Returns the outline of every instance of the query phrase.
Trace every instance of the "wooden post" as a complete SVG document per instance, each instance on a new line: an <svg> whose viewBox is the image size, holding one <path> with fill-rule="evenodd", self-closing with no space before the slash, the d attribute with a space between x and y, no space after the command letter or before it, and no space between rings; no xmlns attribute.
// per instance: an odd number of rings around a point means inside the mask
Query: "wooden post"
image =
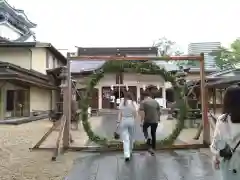
<svg viewBox="0 0 240 180"><path fill-rule="evenodd" d="M65 115L66 119L66 121L63 134L63 145L64 149L67 149L69 147L70 143L70 137L71 119L71 97L72 99L71 92L72 92L71 87L72 83L71 82L70 62L69 57L67 61L66 75L67 77L66 81L66 86L64 86L63 93L63 114Z"/></svg>
<svg viewBox="0 0 240 180"><path fill-rule="evenodd" d="M203 144L209 145L210 143L210 130L208 120L208 109L207 92L207 88L205 86L205 78L204 55L205 54L201 53L201 57L202 57L200 61L200 69L201 87L201 101L202 113L203 131Z"/></svg>
<svg viewBox="0 0 240 180"><path fill-rule="evenodd" d="M57 128L60 124L60 122L55 123L57 124L54 123L52 127L47 131L49 132L46 132L46 133L32 149L35 149L40 147L40 146L48 137L56 128L57 130Z"/></svg>
<svg viewBox="0 0 240 180"><path fill-rule="evenodd" d="M65 115L64 114L61 118L61 124L62 122L60 129L58 137L56 143L56 148L54 152L54 154L52 158L52 161L56 161L56 159L59 153L61 147L60 147L62 135L63 135L64 126L65 126L67 120L66 119Z"/></svg>
<svg viewBox="0 0 240 180"><path fill-rule="evenodd" d="M214 116L216 113L217 105L216 96L217 92L216 94L216 88L213 88L213 96L212 94L213 100L213 108Z"/></svg>

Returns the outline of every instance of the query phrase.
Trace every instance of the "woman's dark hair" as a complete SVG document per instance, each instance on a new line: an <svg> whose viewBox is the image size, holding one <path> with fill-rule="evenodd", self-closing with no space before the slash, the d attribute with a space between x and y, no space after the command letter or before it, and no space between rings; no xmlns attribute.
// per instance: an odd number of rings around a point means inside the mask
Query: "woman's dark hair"
<svg viewBox="0 0 240 180"><path fill-rule="evenodd" d="M228 114L232 117L231 118L232 123L240 123L240 86L236 85L232 86L231 86L226 90L223 101L223 112L224 114Z"/></svg>
<svg viewBox="0 0 240 180"><path fill-rule="evenodd" d="M127 104L127 100L132 100L133 102L133 97L131 93L129 92L125 92L124 95L124 101L123 105L126 106Z"/></svg>

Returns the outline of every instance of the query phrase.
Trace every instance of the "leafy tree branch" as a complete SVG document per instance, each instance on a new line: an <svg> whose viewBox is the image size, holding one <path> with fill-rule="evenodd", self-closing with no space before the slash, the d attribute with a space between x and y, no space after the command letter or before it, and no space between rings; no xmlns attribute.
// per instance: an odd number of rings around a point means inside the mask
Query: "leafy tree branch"
<svg viewBox="0 0 240 180"><path fill-rule="evenodd" d="M222 70L225 69L234 68L240 64L240 38L239 38L232 42L229 49L224 47L219 47L219 49L210 53L209 54L209 55L214 56L215 61L217 66L218 67Z"/></svg>

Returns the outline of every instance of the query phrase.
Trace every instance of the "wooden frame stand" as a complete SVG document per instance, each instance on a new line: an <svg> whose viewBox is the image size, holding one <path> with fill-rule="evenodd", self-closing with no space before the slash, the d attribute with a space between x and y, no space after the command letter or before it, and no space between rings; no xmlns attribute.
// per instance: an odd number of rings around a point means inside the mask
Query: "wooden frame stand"
<svg viewBox="0 0 240 180"><path fill-rule="evenodd" d="M210 130L208 121L207 90L205 86L205 82L204 59L204 55L202 52L200 56L185 56L163 57L132 57L110 56L86 56L68 57L67 66L67 81L66 85L63 90L64 94L63 110L64 108L63 116L61 119L61 126L57 140L56 146L52 160L56 160L57 155L59 154L61 138L63 141L63 149L67 150L67 149L71 148L70 145L70 141L72 141L70 133L71 117L71 108L72 90L71 75L70 68L71 60L78 61L92 61L97 60L111 61L113 60L122 61L126 60L131 61L154 60L155 61L160 60L175 61L188 60L199 61L200 65L201 95L202 116L203 130L203 145L210 145ZM39 148L40 145L55 128L57 127L53 126L42 138L33 148Z"/></svg>

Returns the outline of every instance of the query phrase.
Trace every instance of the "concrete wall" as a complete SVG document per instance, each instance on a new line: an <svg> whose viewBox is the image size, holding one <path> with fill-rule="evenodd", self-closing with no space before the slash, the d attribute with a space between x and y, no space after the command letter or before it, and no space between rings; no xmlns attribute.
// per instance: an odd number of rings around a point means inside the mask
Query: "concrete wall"
<svg viewBox="0 0 240 180"><path fill-rule="evenodd" d="M43 74L46 74L46 63L47 53L47 49L45 48L33 48L31 49L32 53L32 65L31 69L32 69L39 72Z"/></svg>
<svg viewBox="0 0 240 180"><path fill-rule="evenodd" d="M32 69L39 72L43 74L46 74L46 70L49 69L55 68L61 66L62 64L59 60L54 57L52 53L48 52L47 48L1 48L0 51L0 61L14 64L26 69Z"/></svg>
<svg viewBox="0 0 240 180"><path fill-rule="evenodd" d="M30 111L37 110L41 110L45 111L47 110L51 110L52 104L51 100L52 92L51 90L40 89L40 88L35 87L31 87L30 90Z"/></svg>
<svg viewBox="0 0 240 180"><path fill-rule="evenodd" d="M56 68L62 65L62 64L59 60L54 57L54 55L45 48L32 48L32 67L30 67L34 70L39 72L43 74L46 74L46 70Z"/></svg>
<svg viewBox="0 0 240 180"><path fill-rule="evenodd" d="M0 48L0 61L5 62L11 63L19 66L26 69L31 69L31 57L32 53L31 49L25 48Z"/></svg>

